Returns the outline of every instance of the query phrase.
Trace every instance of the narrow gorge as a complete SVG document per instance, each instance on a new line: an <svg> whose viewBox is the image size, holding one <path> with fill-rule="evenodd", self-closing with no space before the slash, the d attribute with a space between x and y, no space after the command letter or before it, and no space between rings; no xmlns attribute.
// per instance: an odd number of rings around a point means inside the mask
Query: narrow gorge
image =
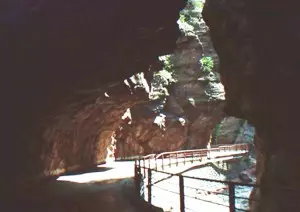
<svg viewBox="0 0 300 212"><path fill-rule="evenodd" d="M114 157L121 158L126 158L141 155L187 149L206 148L210 139L210 136L216 133L214 129L218 123L225 127L236 129L230 132L221 129L221 137L216 144L230 144L234 143L240 126L239 120L232 117L228 117L223 113L223 109L225 101L225 94L223 86L220 81L220 77L217 71L219 60L217 55L210 40L209 30L201 15L203 5L203 1L189 1L184 9L180 11L180 16L177 22L182 35L177 40L175 50L170 54L159 57L162 66L157 66L148 83L143 74L139 74L130 78L134 83L139 82L140 87L146 87L149 91L149 102L138 104L133 107L128 109L123 116L123 123L115 133L113 144L111 150L116 152ZM226 142L222 137L228 137ZM239 142L244 142L241 137Z"/></svg>
<svg viewBox="0 0 300 212"><path fill-rule="evenodd" d="M4 203L1 207L24 206L20 211L26 211L26 202L35 188L42 188L49 180L67 172L104 163L107 157L121 158L184 149L205 148L212 137L212 144L254 143L257 163L256 178L261 187L253 191L252 195L259 199L258 203L251 203L249 210L259 212L300 211L298 197L300 172L297 167L299 162L297 129L300 116L298 95L300 76L299 71L300 61L297 55L300 43L298 7L295 0L280 1L276 0L206 0L204 4L200 1L168 0L130 1L56 0L4 0L0 10L1 80L2 101L1 108L2 143L1 154ZM282 191L277 187L293 187L294 191ZM41 189L40 197L47 193ZM84 206L77 211L86 211ZM70 207L74 202L67 200Z"/></svg>

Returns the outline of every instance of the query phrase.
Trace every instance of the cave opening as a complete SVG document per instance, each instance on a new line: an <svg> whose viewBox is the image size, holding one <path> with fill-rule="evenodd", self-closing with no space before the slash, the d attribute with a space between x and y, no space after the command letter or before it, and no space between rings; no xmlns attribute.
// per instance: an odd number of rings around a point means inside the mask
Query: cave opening
<svg viewBox="0 0 300 212"><path fill-rule="evenodd" d="M6 172L2 175L16 191L16 196L7 198L21 204L10 205L11 211L20 211L20 207L33 211L90 211L101 208L105 211L117 211L121 208L137 208L130 203L138 201L138 197L129 195L133 188L132 181L121 181L126 190L103 190L99 187L88 187L96 179L80 180L76 183L52 180L62 175L81 175L99 172L104 175L115 168L103 167L101 163L128 159L137 156L168 151L204 148L212 138L211 146L215 145L244 142L255 143L254 157L258 163L256 172L257 182L263 185L261 189L256 189L253 194L261 203L252 205L251 211L299 211L297 195L276 190L272 192L266 188L279 185L299 189L298 120L299 61L297 52L299 48L299 33L296 1L235 1L206 0L204 7L201 1L168 0L164 1L155 0L144 2L132 0L126 2L119 0L106 2L86 1L39 1L21 0L17 1L5 1L0 12L0 22L3 32L0 37L2 55L1 62L3 92L2 117L1 121L5 127L2 138L5 148L1 148ZM94 189L104 193L82 197L77 196L75 191L84 190L89 192ZM123 165L122 174L129 173L130 167ZM124 195L115 197L111 191ZM132 199L121 200L125 194Z"/></svg>
<svg viewBox="0 0 300 212"><path fill-rule="evenodd" d="M127 90L129 96L139 96L127 107L121 107L119 114L114 114L116 109L108 110L102 106L106 112L105 118L114 118L114 124L109 131L106 131L99 141L106 144L101 147L103 156L101 162L105 161L106 165L98 165L99 173L84 173L59 177L57 181L66 181L80 183L89 183L102 182L108 180L133 177L133 162L129 161L150 154L158 154L170 151L197 149L233 144L248 143L253 147L254 129L246 120L227 116L223 114L225 98L225 92L218 72L219 60L211 42L208 28L200 15L203 5L190 1L188 5L181 11L177 23L181 33L176 42L176 46L171 54L160 56L158 61L150 65L147 72L140 72L125 79L123 83L116 83L101 90L103 98L98 101L103 105L108 107L112 104L104 101L115 101L115 96L122 90L115 88L119 86ZM247 162L243 161L231 164L227 175L222 175L209 167L206 172L211 173L207 178L214 178L216 174L220 175L218 179L233 179L241 181L255 182L254 174L250 175L244 170L248 169L252 171L255 163L255 151L252 152ZM106 170L101 173L100 169L106 166L112 168L111 172ZM161 207L167 207L163 205L155 205ZM116 89L115 93L110 90ZM249 194L249 190L245 192Z"/></svg>

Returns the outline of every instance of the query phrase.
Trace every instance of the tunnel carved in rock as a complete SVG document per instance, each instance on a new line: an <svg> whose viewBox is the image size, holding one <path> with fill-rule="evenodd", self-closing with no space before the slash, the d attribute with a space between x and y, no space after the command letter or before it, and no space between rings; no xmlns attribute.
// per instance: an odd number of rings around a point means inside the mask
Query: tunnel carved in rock
<svg viewBox="0 0 300 212"><path fill-rule="evenodd" d="M118 108L116 113L123 114L127 108L140 101L141 93L132 95L124 85L112 86L114 82L122 81L135 73L143 71L147 72L150 64L155 63L157 56L167 54L175 48L177 38L180 34L176 21L179 17L179 12L184 6L184 0L152 1L114 1L100 2L90 0L73 2L65 1L7 1L0 13L0 22L2 30L0 37L2 57L1 62L1 69L5 77L1 77L1 84L5 89L2 101L10 103L1 105L1 111L7 111L1 120L5 127L3 138L6 148L1 150L5 158L14 158L7 166L7 170L3 175L14 182L20 182L63 171L70 167L88 164L101 161L98 139L111 131L111 127L105 128L105 125L113 126L114 116L113 108ZM112 101L105 99L104 92L112 95L114 88L117 93ZM94 117L100 115L99 119L105 119L106 124ZM78 128L84 130L79 133ZM18 165L22 160L22 166Z"/></svg>
<svg viewBox="0 0 300 212"><path fill-rule="evenodd" d="M163 1L155 0L143 2L134 0L128 1L106 1L104 7L102 2L88 1L76 1L73 6L67 1L25 1L15 1L2 8L0 15L0 22L2 30L0 37L2 57L1 66L5 77L1 77L2 97L1 111L4 112L1 121L4 127L2 141L5 146L1 152L4 157L14 159L7 162L5 175L14 181L34 178L46 170L41 157L42 150L46 142L43 135L49 139L49 131L55 123L65 123L56 120L60 112L72 105L67 105L66 100L77 91L96 89L100 84L124 79L139 71L146 70L158 55L163 55L172 51L179 33L176 22L179 11L184 5L184 0L175 0ZM220 71L226 92L227 104L226 112L230 115L248 119L256 128L259 139L257 146L263 158L264 168L261 169L261 182L265 185L284 185L300 188L299 181L300 173L297 168L300 161L298 152L299 146L297 131L299 117L299 61L297 53L300 44L298 27L299 18L296 1L288 0L284 2L275 0L231 1L207 0L204 9L204 17L210 28L214 45L220 57ZM277 192L270 193L262 186L260 198L263 203L257 207L258 211L279 211L283 208L290 211L300 208L294 195L290 198ZM83 99L75 95L74 102L79 102ZM54 139L53 145L60 140L59 136ZM50 168L53 170L61 165L59 163ZM66 122L74 126L68 117ZM68 160L65 152L62 160ZM97 103L95 97L91 102ZM84 153L83 158L90 156ZM122 108L123 112L128 108Z"/></svg>

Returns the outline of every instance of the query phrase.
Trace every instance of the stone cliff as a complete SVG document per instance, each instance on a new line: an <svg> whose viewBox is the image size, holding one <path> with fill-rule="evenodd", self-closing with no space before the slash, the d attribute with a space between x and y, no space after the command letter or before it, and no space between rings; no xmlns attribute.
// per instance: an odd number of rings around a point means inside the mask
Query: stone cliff
<svg viewBox="0 0 300 212"><path fill-rule="evenodd" d="M151 84L152 86L150 96L151 99L165 98L165 101L151 101L146 105L138 105L131 109L132 115L130 122L125 121L116 134L116 145L117 157L126 157L141 154L159 153L165 151L172 151L189 148L205 148L209 140L212 130L222 117L224 94L224 90L218 75L215 71L215 66L218 62L217 56L209 39L208 28L203 21L201 14L202 7L196 6L192 1L188 1L187 6L181 12L180 18L177 22L182 34L177 41L177 46L172 54L167 56L162 57L164 64L164 69L155 74ZM205 57L214 58L215 61L211 60L212 66L207 70L205 64L201 64L201 58ZM166 83L165 91L161 86L167 78L171 81L171 85ZM161 104L159 109L155 112L152 108L155 103Z"/></svg>
<svg viewBox="0 0 300 212"><path fill-rule="evenodd" d="M150 64L155 63L157 56L167 54L173 51L176 45L176 41L180 33L176 22L179 17L179 12L184 6L184 0L152 1L112 1L100 2L90 0L86 1L36 1L25 0L21 1L6 1L1 8L0 15L1 33L0 37L1 53L1 69L2 101L8 104L1 104L2 117L1 121L3 128L2 141L6 148L1 148L1 155L6 159L3 176L14 182L62 172L68 168L100 162L106 157L106 144L122 115L128 108L141 101L144 94L130 93L125 85L119 84L137 72L148 72ZM114 81L119 85L113 87Z"/></svg>
<svg viewBox="0 0 300 212"><path fill-rule="evenodd" d="M216 143L214 144L223 144L242 143L249 143L253 144L253 142L255 131L254 129L246 120L240 119L233 117L225 117L216 127L213 133L216 137L214 142Z"/></svg>
<svg viewBox="0 0 300 212"><path fill-rule="evenodd" d="M299 190L300 186L299 180L300 174L298 167L300 160L298 151L299 145L297 131L300 114L298 109L300 105L298 100L299 82L300 77L298 52L300 41L298 25L300 18L296 8L297 1L289 0L284 2L267 0L251 1L207 0L203 12L203 16L210 29L210 32L214 46L220 58L220 74L226 93L226 101L225 112L229 115L249 120L249 123L255 126L256 134L255 144L258 151L258 181L261 185L260 189L256 190L255 195L259 200L251 207L255 211L273 212L282 211L299 211L300 205L298 199L297 191L286 190L281 187L287 187Z"/></svg>
<svg viewBox="0 0 300 212"><path fill-rule="evenodd" d="M2 179L7 187L12 182L22 186L26 180L59 172L78 165L94 163L102 160L105 156L97 154L105 151L99 139L108 141L113 129L117 130L121 123L117 116L122 116L127 109L142 101L133 91L128 92L127 86L117 85L115 97L109 94L110 88L103 86L113 82L120 82L139 72L149 73L149 64L155 64L158 56L172 53L176 46L176 40L181 35L176 22L179 18L179 12L184 6L184 0L148 1L127 0L103 1L32 0L5 0L1 6L0 16L1 74L1 133ZM207 0L204 7L203 16L209 28L215 49L219 56L220 74L226 93L226 103L225 112L230 116L246 119L256 128L255 144L258 151L258 159L257 178L262 187L252 194L260 200L252 205L252 211L274 212L285 211L298 212L300 207L299 195L272 187L284 186L299 189L300 170L296 168L300 161L298 135L299 106L298 93L300 84L298 51L300 47L298 2L294 0L281 1L277 0ZM94 95L97 90L102 94ZM113 126L116 120L119 126ZM106 100L109 95L112 101ZM83 92L87 95L77 95ZM9 189L15 191L15 186Z"/></svg>

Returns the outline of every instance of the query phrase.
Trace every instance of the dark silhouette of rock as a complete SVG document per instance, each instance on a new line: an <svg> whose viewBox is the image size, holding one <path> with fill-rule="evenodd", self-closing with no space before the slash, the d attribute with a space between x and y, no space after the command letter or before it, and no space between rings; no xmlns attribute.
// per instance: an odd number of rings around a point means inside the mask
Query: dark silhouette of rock
<svg viewBox="0 0 300 212"><path fill-rule="evenodd" d="M225 88L226 96L225 112L229 115L248 120L255 128L257 136L256 142L260 163L258 171L258 183L263 185L256 194L260 200L252 210L257 211L299 211L300 202L296 200L298 196L297 192L288 194L281 190L270 191L270 187L283 186L294 188L300 188L300 174L299 169L295 169L300 162L298 135L299 117L300 119L299 107L300 71L299 73L300 61L298 55L300 45L299 26L300 17L296 10L298 2L293 0L284 1L256 0L251 1L229 0L220 1L216 0L207 0L204 7L203 14L204 19L209 27L212 41L220 59L220 68L221 80Z"/></svg>

